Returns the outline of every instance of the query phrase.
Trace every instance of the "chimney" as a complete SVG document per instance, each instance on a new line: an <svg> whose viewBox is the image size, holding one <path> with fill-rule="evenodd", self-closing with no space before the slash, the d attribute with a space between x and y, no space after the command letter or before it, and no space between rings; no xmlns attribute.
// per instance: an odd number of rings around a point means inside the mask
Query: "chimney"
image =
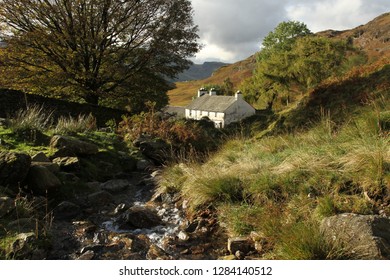
<svg viewBox="0 0 390 280"><path fill-rule="evenodd" d="M241 99L243 99L243 96L241 91L237 91L235 94L235 98L236 100Z"/></svg>
<svg viewBox="0 0 390 280"><path fill-rule="evenodd" d="M209 94L211 96L217 95L217 90L216 92L215 88L211 88Z"/></svg>
<svg viewBox="0 0 390 280"><path fill-rule="evenodd" d="M207 90L204 88L200 88L198 91L198 98L202 96L207 94Z"/></svg>

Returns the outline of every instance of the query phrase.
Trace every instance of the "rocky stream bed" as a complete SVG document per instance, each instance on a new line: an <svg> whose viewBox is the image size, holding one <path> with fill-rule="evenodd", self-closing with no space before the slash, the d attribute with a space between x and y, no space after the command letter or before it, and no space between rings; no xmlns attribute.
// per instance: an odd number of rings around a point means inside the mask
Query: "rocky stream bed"
<svg viewBox="0 0 390 280"><path fill-rule="evenodd" d="M211 211L206 210L199 213L198 217L190 220L186 217L185 204L178 196L154 193L155 186L152 174L136 172L128 174L128 178L111 180L104 183L91 183L97 191L87 197L80 198L77 204L72 202L64 202L59 205L56 211L58 213L68 213L63 217L59 216L54 219L51 232L53 245L47 253L47 259L169 259L214 259L228 253L225 249L226 239L220 243L223 233Z"/></svg>

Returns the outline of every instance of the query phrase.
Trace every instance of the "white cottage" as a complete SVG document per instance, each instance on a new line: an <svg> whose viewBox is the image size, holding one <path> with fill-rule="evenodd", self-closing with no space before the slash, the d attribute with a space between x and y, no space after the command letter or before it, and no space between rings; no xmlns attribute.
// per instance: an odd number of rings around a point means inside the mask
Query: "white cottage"
<svg viewBox="0 0 390 280"><path fill-rule="evenodd" d="M214 122L215 126L219 128L222 128L231 123L239 121L255 114L255 109L243 99L241 92L237 92L234 96L218 96L213 88L209 93L204 89L200 89L198 92L198 97L189 104L185 109L185 115L186 119L192 119L197 120L208 119Z"/></svg>

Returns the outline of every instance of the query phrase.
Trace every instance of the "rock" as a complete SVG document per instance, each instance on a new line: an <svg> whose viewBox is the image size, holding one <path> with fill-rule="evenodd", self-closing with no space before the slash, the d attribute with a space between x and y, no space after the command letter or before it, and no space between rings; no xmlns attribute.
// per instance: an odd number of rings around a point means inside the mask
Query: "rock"
<svg viewBox="0 0 390 280"><path fill-rule="evenodd" d="M78 260L92 260L94 258L95 254L92 250L88 251L87 251L81 255L81 256L76 259Z"/></svg>
<svg viewBox="0 0 390 280"><path fill-rule="evenodd" d="M342 250L348 257L356 259L390 259L390 219L374 215L341 214L323 219L321 225L321 229L326 239L336 247Z"/></svg>
<svg viewBox="0 0 390 280"><path fill-rule="evenodd" d="M81 168L79 158L77 157L58 157L53 159L53 162L59 165L61 170L65 171L66 172L78 172L80 169Z"/></svg>
<svg viewBox="0 0 390 280"><path fill-rule="evenodd" d="M126 211L127 205L124 203L119 204L115 209L114 212L115 215L118 214L122 213Z"/></svg>
<svg viewBox="0 0 390 280"><path fill-rule="evenodd" d="M182 231L180 231L178 235L177 235L179 239L179 240L183 241L187 241L191 238L190 237L186 232Z"/></svg>
<svg viewBox="0 0 390 280"><path fill-rule="evenodd" d="M162 224L160 217L156 213L149 209L145 207L138 206L134 206L128 210L118 218L117 222L116 222L121 230L141 229L148 228L152 228Z"/></svg>
<svg viewBox="0 0 390 280"><path fill-rule="evenodd" d="M74 174L72 173L63 172L59 172L58 174L61 179L65 182L67 182L74 183L79 181L81 179Z"/></svg>
<svg viewBox="0 0 390 280"><path fill-rule="evenodd" d="M132 172L136 170L137 168L137 161L135 158L127 156L127 155L125 156L121 155L119 159L121 167L124 173L125 172Z"/></svg>
<svg viewBox="0 0 390 280"><path fill-rule="evenodd" d="M71 219L76 217L80 214L81 210L79 206L71 202L67 201L62 201L54 210L54 212L55 218L62 219Z"/></svg>
<svg viewBox="0 0 390 280"><path fill-rule="evenodd" d="M229 255L227 256L219 257L218 260L236 260L236 256L234 255Z"/></svg>
<svg viewBox="0 0 390 280"><path fill-rule="evenodd" d="M142 171L144 171L152 169L154 167L153 163L150 162L150 161L143 159L139 160L138 160L136 164L137 170Z"/></svg>
<svg viewBox="0 0 390 280"><path fill-rule="evenodd" d="M127 189L130 185L129 181L124 179L115 179L106 182L101 185L101 189L104 190L105 190L111 193L118 193L123 191Z"/></svg>
<svg viewBox="0 0 390 280"><path fill-rule="evenodd" d="M149 260L169 260L173 259L169 256L169 254L165 252L165 251L154 244L152 244L149 249L149 250L146 255L146 258Z"/></svg>
<svg viewBox="0 0 390 280"><path fill-rule="evenodd" d="M91 222L89 221L76 221L72 223L76 228L76 233L78 233L82 236L86 234L90 234L94 233L97 229L97 226Z"/></svg>
<svg viewBox="0 0 390 280"><path fill-rule="evenodd" d="M8 197L0 197L0 218L4 217L6 215L12 211L15 207L14 201L12 198Z"/></svg>
<svg viewBox="0 0 390 280"><path fill-rule="evenodd" d="M37 226L36 222L37 221L31 218L19 218L21 219L14 220L9 223L8 222L7 228L8 230L12 230L20 232L23 231L35 231Z"/></svg>
<svg viewBox="0 0 390 280"><path fill-rule="evenodd" d="M55 135L57 136L53 136L50 142L50 147L54 149L57 149L61 151L67 152L69 156L78 155L93 155L98 153L98 146L94 144L79 140L73 137L67 136Z"/></svg>
<svg viewBox="0 0 390 280"><path fill-rule="evenodd" d="M43 195L45 195L47 191L49 192L58 189L62 184L60 180L51 172L46 168L47 167L36 165L38 166L31 166L26 179L28 186L28 188L34 192L34 194Z"/></svg>
<svg viewBox="0 0 390 280"><path fill-rule="evenodd" d="M32 161L31 166L42 166L46 168L51 172L54 173L54 174L59 172L60 170L60 166L58 164L50 162L33 162Z"/></svg>
<svg viewBox="0 0 390 280"><path fill-rule="evenodd" d="M185 230L188 233L192 233L196 231L199 225L199 221L197 220L194 221L187 226Z"/></svg>
<svg viewBox="0 0 390 280"><path fill-rule="evenodd" d="M267 249L268 241L266 237L265 237L263 233L253 231L250 233L250 237L253 241L255 250L259 253L264 253Z"/></svg>
<svg viewBox="0 0 390 280"><path fill-rule="evenodd" d="M156 139L147 135L142 135L137 139L133 142L134 146L140 149L141 153L148 158L152 160L154 164L160 165L165 162L166 159L169 151L170 147L167 143L160 139Z"/></svg>
<svg viewBox="0 0 390 280"><path fill-rule="evenodd" d="M101 183L96 181L92 182L90 182L86 183L87 187L93 190L98 191L100 190L100 187Z"/></svg>
<svg viewBox="0 0 390 280"><path fill-rule="evenodd" d="M45 162L47 163L51 162L49 158L47 157L45 153L41 152L38 153L33 156L32 157L32 161L35 162Z"/></svg>
<svg viewBox="0 0 390 280"><path fill-rule="evenodd" d="M246 254L254 250L254 242L246 237L236 237L234 238L229 238L228 241L228 250L231 254L235 254L238 251L243 252L241 253Z"/></svg>
<svg viewBox="0 0 390 280"><path fill-rule="evenodd" d="M31 260L45 260L47 257L47 251L45 249L41 249L37 248L38 249L33 250L31 258Z"/></svg>
<svg viewBox="0 0 390 280"><path fill-rule="evenodd" d="M84 247L80 250L80 254L84 254L89 251L93 251L93 252L97 253L103 250L104 246L99 244L95 245L91 245Z"/></svg>
<svg viewBox="0 0 390 280"><path fill-rule="evenodd" d="M30 233L21 233L16 236L14 241L11 246L10 251L10 255L12 258L19 259L25 259L32 255L33 251L33 246L32 246L36 239L36 235L32 232L28 232Z"/></svg>
<svg viewBox="0 0 390 280"><path fill-rule="evenodd" d="M108 204L111 204L114 200L114 198L109 192L105 191L99 191L88 195L88 200L90 205L95 206L104 206Z"/></svg>
<svg viewBox="0 0 390 280"><path fill-rule="evenodd" d="M20 153L8 152L0 151L0 186L9 187L13 191L18 192L19 188L26 177L28 173L31 163L31 158L29 155Z"/></svg>
<svg viewBox="0 0 390 280"><path fill-rule="evenodd" d="M235 252L235 257L239 260L243 260L245 258L246 254L238 250L238 251Z"/></svg>

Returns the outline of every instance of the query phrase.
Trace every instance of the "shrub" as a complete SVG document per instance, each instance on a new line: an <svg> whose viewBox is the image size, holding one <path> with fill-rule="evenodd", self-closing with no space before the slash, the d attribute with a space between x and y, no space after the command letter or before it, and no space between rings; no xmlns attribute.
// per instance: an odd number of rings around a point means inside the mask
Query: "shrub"
<svg viewBox="0 0 390 280"><path fill-rule="evenodd" d="M202 159L206 155L217 148L222 137L220 133L215 127L203 122L199 122L191 120L177 120L167 117L155 112L152 104L150 104L149 112L143 112L137 115L130 116L124 116L118 127L118 132L128 141L133 141L143 135L147 135L153 138L160 139L171 146L171 154L166 157L178 161L182 160L185 161L198 158Z"/></svg>

